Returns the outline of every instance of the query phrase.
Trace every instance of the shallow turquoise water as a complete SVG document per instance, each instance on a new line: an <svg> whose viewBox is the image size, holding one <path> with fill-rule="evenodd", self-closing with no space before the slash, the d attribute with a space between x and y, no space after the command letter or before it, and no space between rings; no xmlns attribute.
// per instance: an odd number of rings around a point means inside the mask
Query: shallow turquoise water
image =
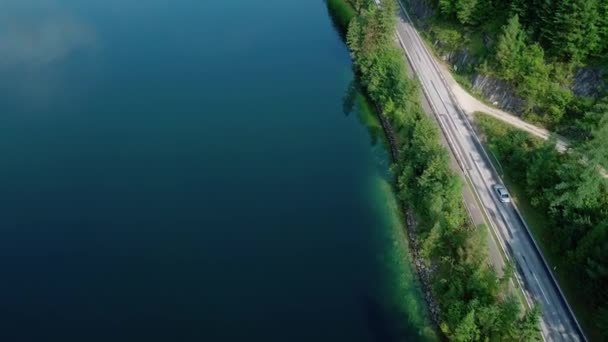
<svg viewBox="0 0 608 342"><path fill-rule="evenodd" d="M394 329L394 311L386 308L395 296L387 290L387 253L391 211L386 204L387 154L381 143L374 143L356 111L345 116L342 101L353 77L347 50L332 25L323 1L259 1L11 0L0 2L0 263L1 340L14 341L360 341L418 340L423 309L408 263L404 262L406 296L416 303L398 314L399 329Z"/></svg>

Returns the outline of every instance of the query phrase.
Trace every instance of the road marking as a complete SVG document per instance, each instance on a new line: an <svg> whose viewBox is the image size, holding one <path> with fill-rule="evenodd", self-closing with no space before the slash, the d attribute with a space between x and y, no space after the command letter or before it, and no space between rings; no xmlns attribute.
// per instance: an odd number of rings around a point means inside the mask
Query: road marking
<svg viewBox="0 0 608 342"><path fill-rule="evenodd" d="M422 86L422 90L435 114L439 114L436 105L433 101L439 99L447 110L446 104L443 98L446 92L449 99L457 114L462 120L467 130L468 139L463 135L464 139L468 145L472 141L474 148L480 155L484 167L489 166L490 177L492 180L500 178L494 170L488 156L474 130L466 115L462 109L458 107L458 103L451 92L451 88L445 79L437 62L414 28L411 19L400 0L398 1L401 11L399 25L397 29L397 34L400 42L416 75ZM496 234L496 239L499 246L505 251L504 243L508 240L503 236L504 231L497 228L493 221L494 219L497 223L501 221L495 217L489 222ZM429 93L426 86L430 83L434 86L433 80L438 79L443 86L441 94L436 88L436 97L432 98ZM490 193L491 198L489 203L493 203L500 215L509 233L512 228L506 218L504 213L496 203L497 199ZM476 169L479 173L474 177L477 181L481 180L486 185L486 191L491 192L487 187L487 181L483 172L479 169L479 165L475 164ZM581 337L586 340L585 336L569 306L568 306L570 317L574 319ZM482 204L481 209L487 213L486 205L481 198L480 190L476 189L473 183L473 189ZM426 73L429 66L431 70L438 74L427 77L420 76ZM473 182L473 173L465 171L465 175ZM552 284L560 291L561 299L565 302L558 285L556 282ZM522 289L524 289L518 275L516 279ZM407 38L409 47L407 48L402 38ZM547 297L543 289L540 287L542 294L546 299ZM512 220L512 214L508 211L507 216ZM542 256L537 247L533 245L538 253ZM457 142L463 149L462 141ZM524 293L524 297L528 303L528 297ZM544 325L545 321L541 319L541 325ZM545 333L541 337L546 340ZM573 337L578 340L576 333ZM377 4L380 0L374 0ZM540 282L536 279L537 282L540 286ZM448 110L448 114L453 114ZM484 168L484 172L489 171ZM415 51L416 56L412 55ZM524 243L528 241L524 239ZM510 259L508 255L506 259Z"/></svg>
<svg viewBox="0 0 608 342"><path fill-rule="evenodd" d="M551 303L547 296L546 295L535 273L531 272L534 278L537 283L540 290L542 294L545 299L546 302L550 304Z"/></svg>
<svg viewBox="0 0 608 342"><path fill-rule="evenodd" d="M470 164L471 163L463 148L461 144L457 142L453 143L459 151L457 152L460 156L460 159L464 159L462 161L466 166L467 171L472 169L472 168ZM450 125L451 123L448 116L444 114L438 114L442 121L446 121L447 130L452 132L452 136L456 137L456 132L454 131L454 127Z"/></svg>

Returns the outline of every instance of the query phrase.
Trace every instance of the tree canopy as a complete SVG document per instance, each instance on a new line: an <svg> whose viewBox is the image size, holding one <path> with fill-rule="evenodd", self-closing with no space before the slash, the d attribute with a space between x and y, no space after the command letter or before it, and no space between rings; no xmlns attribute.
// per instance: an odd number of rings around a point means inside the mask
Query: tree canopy
<svg viewBox="0 0 608 342"><path fill-rule="evenodd" d="M462 182L450 167L448 151L440 142L438 129L434 121L421 110L417 84L407 77L402 51L395 46L394 37L396 7L394 0L383 0L379 8L371 5L361 10L359 17L352 20L346 37L362 85L396 132L399 150L394 169L397 177L397 190L399 198L412 208L418 223L417 231L423 253L429 265L433 265L433 292L441 308L441 330L448 339L456 341L511 341L530 340L532 336L538 336L538 312L531 316L523 312L520 304L510 293L506 279L499 278L487 258L486 229L471 227L462 200ZM466 14L464 7L455 7L461 16Z"/></svg>

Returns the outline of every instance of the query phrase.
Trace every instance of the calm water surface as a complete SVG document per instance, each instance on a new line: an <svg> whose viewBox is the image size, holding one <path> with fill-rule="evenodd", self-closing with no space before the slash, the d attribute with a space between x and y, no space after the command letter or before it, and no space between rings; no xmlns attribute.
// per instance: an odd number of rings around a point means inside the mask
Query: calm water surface
<svg viewBox="0 0 608 342"><path fill-rule="evenodd" d="M398 253L391 252L399 229L387 183L388 159L383 144L373 143L372 119L359 108L345 116L342 101L353 77L348 53L320 0L215 1L185 0L2 0L0 8L0 341L417 341L425 328L423 308L408 262L394 262Z"/></svg>

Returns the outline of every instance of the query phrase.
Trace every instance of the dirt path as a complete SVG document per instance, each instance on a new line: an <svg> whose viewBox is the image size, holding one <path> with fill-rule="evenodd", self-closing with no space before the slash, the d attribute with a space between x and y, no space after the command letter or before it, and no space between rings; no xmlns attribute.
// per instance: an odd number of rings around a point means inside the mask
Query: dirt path
<svg viewBox="0 0 608 342"><path fill-rule="evenodd" d="M556 149L561 152L565 152L569 145L569 141L565 138L551 132L545 129L526 122L514 115L486 104L469 94L461 85L457 83L444 63L438 62L439 68L442 75L450 87L456 100L460 106L473 121L475 112L482 112L522 130L526 131L533 135L546 140L553 136L556 138ZM608 171L601 169L598 171L603 178L608 178Z"/></svg>
<svg viewBox="0 0 608 342"><path fill-rule="evenodd" d="M526 122L514 115L491 106L484 103L470 94L459 84L455 80L445 64L439 61L439 68L444 78L450 87L455 98L461 107L471 118L474 112L483 112L511 125L543 139L548 139L552 136L555 136L557 140L557 149L563 152L568 148L569 142L566 138L556 135L545 129Z"/></svg>

